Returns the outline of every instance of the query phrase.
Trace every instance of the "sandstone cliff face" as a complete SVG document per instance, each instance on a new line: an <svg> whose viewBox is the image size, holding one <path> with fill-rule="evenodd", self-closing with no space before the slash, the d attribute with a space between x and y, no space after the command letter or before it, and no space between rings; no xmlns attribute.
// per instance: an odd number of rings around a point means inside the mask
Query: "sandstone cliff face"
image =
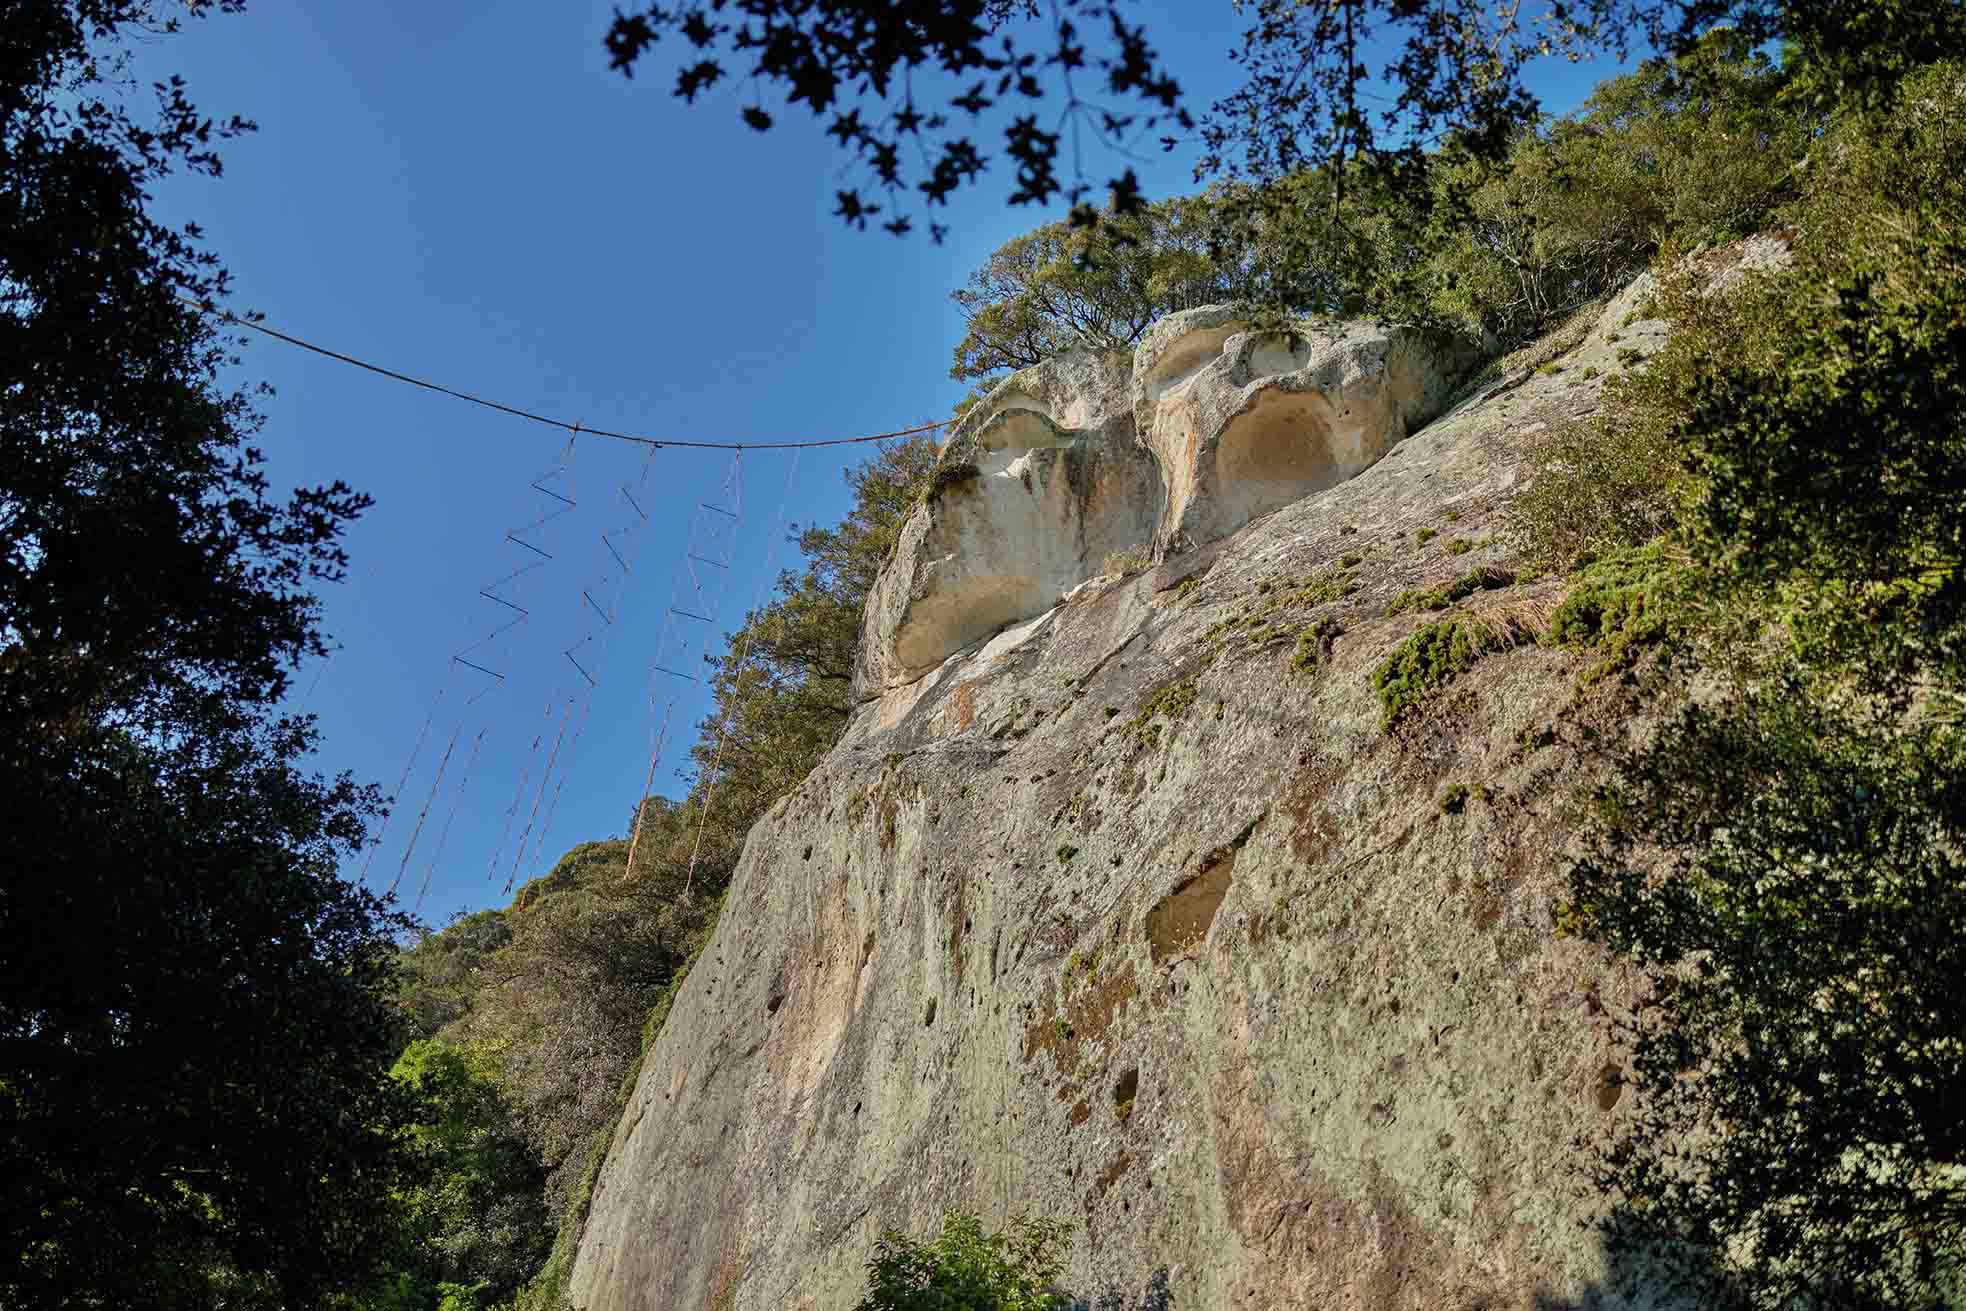
<svg viewBox="0 0 1966 1311"><path fill-rule="evenodd" d="M1132 1284L1166 1263L1181 1307L1532 1307L1614 1300L1573 1171L1576 1146L1623 1113L1609 1021L1628 985L1597 953L1551 934L1575 765L1546 728L1577 692L1578 659L1531 643L1488 656L1415 721L1387 731L1372 670L1430 615L1387 613L1398 594L1513 562L1497 535L1533 432L1594 407L1604 378L1659 340L1660 324L1630 320L1641 286L1611 305L1555 372L1529 372L1472 387L1438 419L1456 368L1407 338L1350 325L1292 340L1252 337L1220 312L1179 315L1126 363L1079 358L1018 375L952 441L938 495L918 514L868 611L862 706L842 745L753 831L718 928L647 1059L599 1180L570 1288L579 1308L851 1308L881 1228L932 1233L944 1208L1074 1219L1073 1287ZM1501 627L1547 613L1556 583L1529 583L1475 594L1463 606ZM1152 571L1102 578L1103 552L1144 543L1168 553Z"/></svg>

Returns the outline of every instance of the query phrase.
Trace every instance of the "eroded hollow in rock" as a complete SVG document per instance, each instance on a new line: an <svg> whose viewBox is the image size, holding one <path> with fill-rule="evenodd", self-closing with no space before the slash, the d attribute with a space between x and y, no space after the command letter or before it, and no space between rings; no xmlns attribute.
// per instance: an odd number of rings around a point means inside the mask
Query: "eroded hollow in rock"
<svg viewBox="0 0 1966 1311"><path fill-rule="evenodd" d="M1331 405L1321 393L1271 390L1259 393L1248 409L1229 424L1218 442L1214 482L1219 514L1227 522L1237 525L1335 485L1348 476L1334 447Z"/></svg>
<svg viewBox="0 0 1966 1311"><path fill-rule="evenodd" d="M1049 413L1035 402L1022 397L1008 397L1004 405L978 430L976 442L979 451L991 453L994 458L986 457L981 466L985 472L1001 472L1007 462L1031 451L1067 447L1072 444L1073 434L1060 428Z"/></svg>
<svg viewBox="0 0 1966 1311"><path fill-rule="evenodd" d="M1198 874L1186 880L1154 906L1147 916L1147 930L1152 958L1157 965L1170 958L1190 954L1206 936L1230 888L1236 856L1232 848L1214 856Z"/></svg>
<svg viewBox="0 0 1966 1311"><path fill-rule="evenodd" d="M897 659L905 666L918 669L933 667L949 655L997 632L1012 623L1042 612L1059 592L1056 586L1048 590L1036 574L965 578L958 589L919 601L907 624L897 634L895 648Z"/></svg>
<svg viewBox="0 0 1966 1311"><path fill-rule="evenodd" d="M1310 361L1312 352L1309 340L1294 333L1286 334L1267 334L1251 342L1246 357L1246 367L1251 378L1270 377L1303 369Z"/></svg>
<svg viewBox="0 0 1966 1311"><path fill-rule="evenodd" d="M989 638L1010 625L1042 615L1096 571L1107 554L1141 545L1152 533L1150 504L1137 483L1144 463L1102 431L1063 428L1033 399L1014 394L993 399L994 412L951 454L930 485L932 518L913 550L912 588L892 635L894 662L910 676L919 676L954 653Z"/></svg>
<svg viewBox="0 0 1966 1311"><path fill-rule="evenodd" d="M1151 397L1155 400L1185 382L1212 360L1219 356L1228 338L1243 329L1244 324L1232 322L1213 327L1194 330L1179 337L1162 353L1143 381Z"/></svg>

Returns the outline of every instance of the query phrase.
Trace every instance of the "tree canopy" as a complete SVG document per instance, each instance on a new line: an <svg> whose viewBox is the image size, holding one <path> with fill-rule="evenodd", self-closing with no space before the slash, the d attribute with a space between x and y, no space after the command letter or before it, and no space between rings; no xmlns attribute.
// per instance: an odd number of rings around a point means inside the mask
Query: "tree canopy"
<svg viewBox="0 0 1966 1311"><path fill-rule="evenodd" d="M951 296L966 317L966 332L956 347L951 377L960 380L992 378L1074 349L1101 351L1130 347L1161 314L1225 299L1237 291L1234 265L1225 255L1212 204L1203 197L1163 201L1090 229L1056 222L1006 242Z"/></svg>
<svg viewBox="0 0 1966 1311"><path fill-rule="evenodd" d="M685 50L672 90L688 103L729 75L778 86L790 108L803 106L863 168L878 199L853 186L837 192L836 214L855 228L874 221L898 236L914 229L912 191L924 208L945 207L960 188L977 180L988 161L963 131L997 107L1034 109L1013 116L1003 130L1005 152L1017 167L1016 203L1045 202L1062 193L1079 206L1090 189L1081 178L1061 179L1057 159L1068 132L1108 136L1189 120L1178 107L1179 86L1165 71L1140 26L1127 23L1124 5L1107 0L1058 0L1049 6L1055 21L1037 44L1020 43L1019 22L1039 15L1032 0L944 0L898 7L883 0L765 0L744 5L736 18L720 0L692 0L617 12L605 39L613 67L629 75L648 50L663 36L678 37ZM1064 91L1066 123L1047 132L1035 110L1054 71ZM1100 92L1141 107L1133 112L1080 99L1074 80L1095 70ZM760 132L773 127L773 116L755 100L741 108L741 120ZM1130 168L1110 184L1129 209L1140 197ZM1110 42L1110 49L1093 50L1086 27ZM939 242L947 225L932 221L928 229Z"/></svg>
<svg viewBox="0 0 1966 1311"><path fill-rule="evenodd" d="M1625 1020L1636 1112L1601 1153L1594 1183L1616 1201L1609 1241L1690 1285L1706 1306L1864 1308L1953 1305L1966 1295L1966 1139L1956 1107L1966 1101L1966 868L1960 863L1966 802L1966 514L1955 490L1966 475L1966 233L1961 232L1966 64L1945 61L1911 74L1891 103L1841 114L1811 143L1809 164L1779 216L1792 222L1794 268L1721 297L1701 293L1699 259L1665 268L1661 304L1677 331L1648 370L1615 388L1605 417L1555 446L1544 473L1550 513L1526 524L1555 554L1615 552L1657 532L1643 605L1673 658L1657 736L1613 755L1559 921L1628 955L1652 976L1652 995ZM1654 470L1643 517L1564 494L1566 487L1607 477L1637 489L1629 470ZM1548 530L1560 516L1599 522Z"/></svg>
<svg viewBox="0 0 1966 1311"><path fill-rule="evenodd" d="M335 874L380 804L374 790L302 772L314 726L277 713L293 667L324 649L312 587L341 577L341 530L368 502L341 483L276 495L261 469L250 397L218 381L230 347L187 300L221 296L227 280L195 230L171 230L149 216L146 187L176 167L217 174L216 145L251 125L202 117L177 79L156 86L153 111L140 115L122 89L128 41L235 3L94 0L9 7L0 75L0 754L8 781L0 847L0 1305L310 1305L369 1266L376 1213L404 1166L394 1132L410 1112L385 1076L401 1039L388 1004L398 917Z"/></svg>
<svg viewBox="0 0 1966 1311"><path fill-rule="evenodd" d="M1529 8L1470 0L1418 5L1407 0L1252 0L1236 59L1243 81L1197 120L1151 41L1150 24L1127 22L1128 8L1111 0L1068 0L1042 7L1024 0L948 0L900 7L870 0L755 0L736 17L720 0L686 0L618 12L605 37L613 68L630 75L666 36L676 51L673 95L691 104L725 78L758 88L739 111L744 123L765 132L775 121L756 94L768 87L813 116L863 170L864 183L838 192L836 214L855 228L874 220L896 235L914 230L913 205L933 210L985 175L992 157L969 136L1000 112L1002 151L1016 169L1010 204L1047 203L1062 193L1073 203L1076 223L1096 221L1081 162L1061 178L1060 151L1068 140L1078 161L1086 138L1131 148L1151 139L1169 149L1196 133L1203 150L1197 177L1269 183L1314 169L1325 182L1319 204L1333 210L1362 175L1377 186L1426 190L1429 153L1447 146L1493 161L1540 111L1524 75L1537 58L1652 50L1683 55L1715 27L1731 27L1753 48L1784 42L1798 73L1795 94L1820 106L1882 104L1905 72L1966 48L1966 21L1958 5L1928 0L1584 0ZM1147 202L1130 167L1107 182L1115 212L1137 213ZM1055 130L1044 129L1036 110L1052 104Z"/></svg>

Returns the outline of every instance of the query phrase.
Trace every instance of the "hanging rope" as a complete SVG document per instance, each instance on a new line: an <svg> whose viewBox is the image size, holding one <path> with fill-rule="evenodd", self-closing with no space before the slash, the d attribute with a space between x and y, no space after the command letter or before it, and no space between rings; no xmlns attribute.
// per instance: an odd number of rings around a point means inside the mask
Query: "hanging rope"
<svg viewBox="0 0 1966 1311"><path fill-rule="evenodd" d="M634 493L644 490L655 460L652 448L643 459L641 471L632 489L626 482L617 488L636 516L631 522L599 534L601 543L618 567L605 611L592 599L592 589L584 590L582 595L602 621L602 627L589 633L565 652L568 659L589 684L582 699L567 754L570 761L575 756L599 687L598 679L588 672L573 654L575 649L594 644L597 637L599 650L592 662L601 669L612 643L621 597L639 552L648 517ZM539 849L545 849L571 764L562 765L540 830ZM598 587L606 591L609 580L604 576ZM614 538L622 538L626 551L616 544Z"/></svg>
<svg viewBox="0 0 1966 1311"><path fill-rule="evenodd" d="M403 790L436 717L436 708L441 702L448 689L447 683L437 694L415 741L399 781L391 795L391 809L385 812L375 838L370 846L357 882L365 884L375 857L386 837L390 821L394 813L394 800Z"/></svg>
<svg viewBox="0 0 1966 1311"><path fill-rule="evenodd" d="M562 419L556 419L397 371L317 344L276 329L254 319L240 317L209 302L179 293L179 299L222 321L391 380L564 431L579 426ZM580 428L589 435L656 448L670 447L691 449L744 450L800 449L869 443L936 430L952 423L953 419L889 432L862 436L796 441L732 442L666 438L661 439L600 429Z"/></svg>
<svg viewBox="0 0 1966 1311"><path fill-rule="evenodd" d="M486 729L481 728L476 736L457 789L453 795L452 805L439 835L438 843L426 866L412 912L413 916L419 913L438 863L447 844L448 838L469 785L486 735Z"/></svg>
<svg viewBox="0 0 1966 1311"><path fill-rule="evenodd" d="M729 738L731 704L727 701L720 711L716 748L713 758L705 800L700 816L684 889L685 899L690 896L707 826L720 784L722 764ZM776 581L776 557L780 539L785 538L784 526L793 484L797 472L799 456L795 453L778 514L778 531L773 534L768 550L763 597L758 608L762 607ZM732 663L740 678L753 636L753 629L748 623L741 632Z"/></svg>
<svg viewBox="0 0 1966 1311"><path fill-rule="evenodd" d="M682 682L700 682L695 676L672 666L683 663L679 651L672 654L668 644L678 618L704 624L704 636L699 656L707 657L715 632L716 593L705 592L705 579L698 573L698 564L728 573L741 515L741 452L733 455L722 493L733 506L716 506L699 500L679 575L665 619L663 641L651 666L651 708L656 700L654 689L658 675ZM656 772L672 725L677 698L673 692L652 735L649 767L638 803L624 882L631 877ZM689 589L690 609L675 603L684 597L685 579ZM721 552L722 559L712 558L712 552Z"/></svg>
<svg viewBox="0 0 1966 1311"><path fill-rule="evenodd" d="M509 894L523 865L529 838L537 821L552 772L566 738L573 711L574 698L569 697L562 712L559 732L540 778L539 787L525 827L520 836L512 868L503 887L503 894ZM522 778L521 793L525 787Z"/></svg>
<svg viewBox="0 0 1966 1311"><path fill-rule="evenodd" d="M525 566L511 577L515 577L553 558L545 546L525 540L524 535L545 529L555 520L572 511L577 505L573 483L574 458L580 429L576 426L569 428L570 435L558 464L530 484L535 490L559 503L526 527L506 535L506 540L541 557L541 562ZM521 771L513 799L505 813L505 824L490 863L488 878L494 880L528 783L544 734L543 730L534 739L528 751L526 764ZM565 478L566 495L548 486L556 478ZM544 716L549 724L554 710L550 696L544 707ZM514 627L527 617L523 610L518 619L498 632ZM493 674L502 684L504 675Z"/></svg>
<svg viewBox="0 0 1966 1311"><path fill-rule="evenodd" d="M433 779L430 793L420 811L405 848L398 870L389 887L388 894L393 897L407 868L431 808L437 798L446 771L462 728L462 719L453 731Z"/></svg>

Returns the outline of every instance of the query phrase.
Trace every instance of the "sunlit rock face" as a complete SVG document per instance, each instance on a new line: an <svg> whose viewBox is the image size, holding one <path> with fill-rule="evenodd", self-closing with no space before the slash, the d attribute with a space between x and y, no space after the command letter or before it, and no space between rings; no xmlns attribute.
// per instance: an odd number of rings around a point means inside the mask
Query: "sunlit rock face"
<svg viewBox="0 0 1966 1311"><path fill-rule="evenodd" d="M1162 498L1154 459L1135 437L1126 357L1073 354L1021 372L1004 382L964 417L945 448L929 493L905 526L893 559L881 576L864 617L858 687L863 700L928 673L951 655L1015 622L1050 610L1064 594L1101 572L1108 557L1149 543Z"/></svg>
<svg viewBox="0 0 1966 1311"><path fill-rule="evenodd" d="M1644 979L1588 942L1552 932L1551 903L1569 898L1575 798L1613 741L1639 729L1607 687L1579 688L1593 654L1532 642L1485 655L1421 719L1388 731L1375 675L1433 615L1405 601L1477 570L1531 571L1505 529L1544 432L1598 412L1607 383L1666 341L1646 277L1605 307L1580 340L1551 339L1563 368L1499 370L1358 474L1141 573L1091 578L1053 605L857 706L839 743L752 828L712 935L650 1041L592 1193L566 1293L579 1311L853 1311L883 1231L930 1238L954 1208L997 1230L1018 1214L1067 1224L1062 1287L1080 1296L1168 1267L1177 1308L1231 1311L1308 1307L1353 1311L1679 1311L1666 1285L1601 1249L1590 1146L1635 1121L1616 1018L1648 994ZM1125 365L1079 360L1023 375L962 427L945 468L976 465L975 512L949 492L917 514L877 601L885 672L912 615L985 571L941 567L963 534L995 540L973 517L1033 468L1027 525L1124 520L1049 500L1069 451L1097 451L1095 474L1159 511L1162 492L1137 414ZM1560 577L1528 576L1465 607L1484 623L1550 614L1567 589ZM1242 329L1225 316L1188 344L1210 369ZM997 558L1054 551L1096 570L1097 554L1003 541ZM1299 658L1305 631L1335 634L1313 663ZM918 660L966 630L948 625ZM1588 734L1550 731L1572 713Z"/></svg>
<svg viewBox="0 0 1966 1311"><path fill-rule="evenodd" d="M1256 518L1354 477L1441 410L1450 389L1472 360L1409 329L1359 321L1305 321L1288 330L1255 330L1224 307L1207 307L1172 315L1155 325L1135 353L1132 390L1136 424L1158 461L1168 499L1155 539L1162 553L1215 541Z"/></svg>
<svg viewBox="0 0 1966 1311"><path fill-rule="evenodd" d="M1305 323L1288 332L1255 331L1228 307L1206 307L1169 316L1153 328L1132 356L1074 353L1015 374L964 417L944 451L931 492L910 519L866 609L855 694L863 701L920 679L956 653L1049 609L1074 588L1102 574L1114 553L1164 556L1221 538L1256 518L1358 475L1439 409L1467 358L1449 356L1413 331L1362 322Z"/></svg>

